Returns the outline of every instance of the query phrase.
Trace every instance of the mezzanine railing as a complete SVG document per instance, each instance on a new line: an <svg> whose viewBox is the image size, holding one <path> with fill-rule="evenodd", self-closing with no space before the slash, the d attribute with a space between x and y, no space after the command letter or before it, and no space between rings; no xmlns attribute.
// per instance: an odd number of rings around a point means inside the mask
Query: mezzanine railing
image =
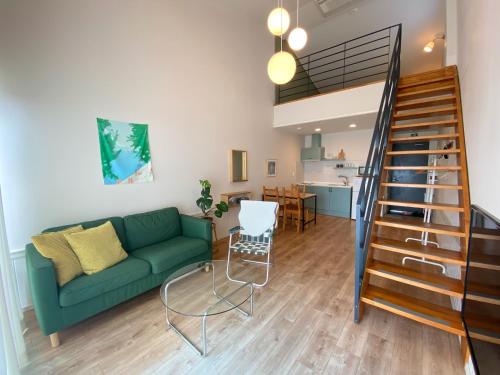
<svg viewBox="0 0 500 375"><path fill-rule="evenodd" d="M398 31L402 25L393 25L344 42L301 57L296 58L297 66L297 71L294 78L288 83L277 87L276 104L359 85L383 79L387 76L391 61L391 51L394 51Z"/></svg>

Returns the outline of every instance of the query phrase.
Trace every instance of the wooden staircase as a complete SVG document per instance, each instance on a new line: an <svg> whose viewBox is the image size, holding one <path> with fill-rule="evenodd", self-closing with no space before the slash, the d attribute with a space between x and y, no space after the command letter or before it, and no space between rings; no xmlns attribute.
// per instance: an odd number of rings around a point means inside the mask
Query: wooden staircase
<svg viewBox="0 0 500 375"><path fill-rule="evenodd" d="M361 290L360 307L360 317L364 306L371 305L457 335L465 336L459 312L450 308L450 297L462 300L469 233L470 209L463 123L457 67L451 66L442 69L400 78L381 178ZM389 193L390 188L447 190L458 195L458 204L441 203L437 202L429 203L390 200ZM450 215L458 215L458 226L429 223L424 223L423 219L386 214L387 206L402 206L443 211ZM457 184L420 184L395 182L391 180L391 173L396 170L406 170L418 173L445 172L457 175ZM417 241L404 241L408 237L420 237L422 232L455 238L460 244L460 251L439 248L434 245L423 245ZM441 162L437 165L392 166L392 158L396 156L400 158L411 155L448 156L446 165ZM440 273L435 265L412 261L402 262L403 257L421 258L447 266L452 265L461 269L459 280ZM428 141L432 149L412 151L393 151L392 146L398 143ZM442 146L450 142L454 145L446 149Z"/></svg>

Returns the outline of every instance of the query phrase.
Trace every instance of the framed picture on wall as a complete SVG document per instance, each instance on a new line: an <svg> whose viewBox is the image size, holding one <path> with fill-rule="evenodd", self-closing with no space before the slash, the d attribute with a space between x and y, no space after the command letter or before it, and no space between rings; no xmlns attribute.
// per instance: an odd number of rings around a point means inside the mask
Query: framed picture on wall
<svg viewBox="0 0 500 375"><path fill-rule="evenodd" d="M266 168L267 176L270 177L276 177L277 175L277 160L275 159L267 159L266 162Z"/></svg>

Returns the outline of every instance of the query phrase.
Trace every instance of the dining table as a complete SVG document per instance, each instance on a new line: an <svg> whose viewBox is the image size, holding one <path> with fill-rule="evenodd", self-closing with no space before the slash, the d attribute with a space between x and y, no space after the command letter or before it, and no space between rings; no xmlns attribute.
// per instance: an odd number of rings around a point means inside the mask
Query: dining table
<svg viewBox="0 0 500 375"><path fill-rule="evenodd" d="M317 220L317 195L313 193L303 192L299 192L299 198L301 206L301 231L303 232L306 224L313 222L316 224ZM305 218L305 200L314 200L314 217L306 221ZM295 196L289 195L284 197L285 198L295 198ZM283 193L279 193L279 198L283 198ZM272 197L272 194L268 194L266 195ZM263 194L261 199L264 199Z"/></svg>

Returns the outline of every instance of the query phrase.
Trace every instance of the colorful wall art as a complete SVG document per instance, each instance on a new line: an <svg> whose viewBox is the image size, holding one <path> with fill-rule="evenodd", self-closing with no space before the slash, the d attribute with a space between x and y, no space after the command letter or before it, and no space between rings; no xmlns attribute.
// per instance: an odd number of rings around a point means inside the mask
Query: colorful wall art
<svg viewBox="0 0 500 375"><path fill-rule="evenodd" d="M153 177L149 142L148 135L148 125L142 124L127 123L97 118L97 123L99 139L103 179L106 185L138 183L153 181Z"/></svg>

